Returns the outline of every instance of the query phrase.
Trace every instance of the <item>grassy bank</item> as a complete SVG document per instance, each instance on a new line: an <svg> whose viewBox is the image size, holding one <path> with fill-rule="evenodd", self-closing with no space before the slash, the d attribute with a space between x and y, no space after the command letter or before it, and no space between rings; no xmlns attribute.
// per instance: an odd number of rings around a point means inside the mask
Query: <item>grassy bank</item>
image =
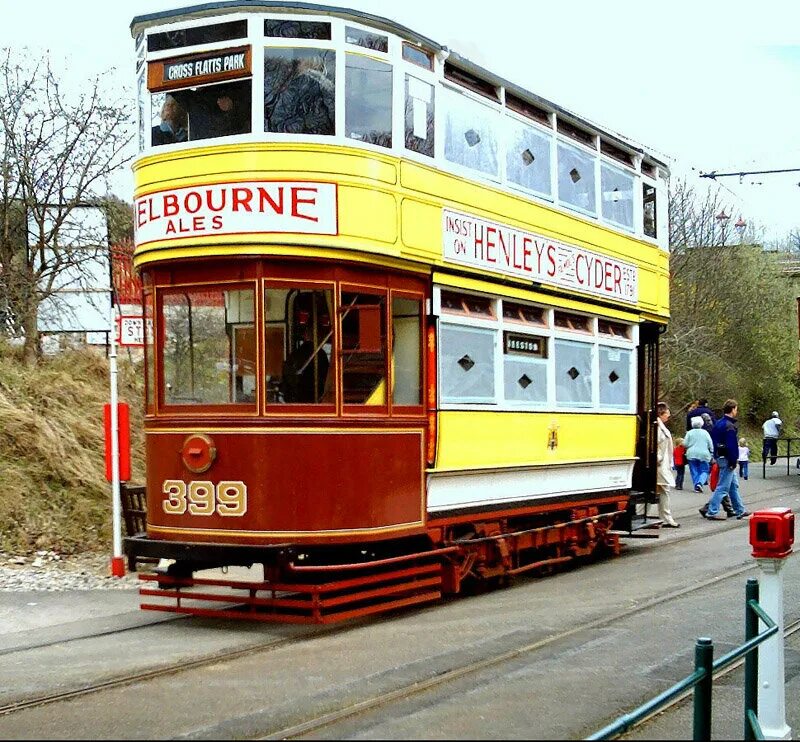
<svg viewBox="0 0 800 742"><path fill-rule="evenodd" d="M16 351L0 344L0 550L15 553L46 549L66 554L108 549L111 542L111 489L105 478L103 423L103 406L109 399L109 364L102 351L86 350L68 351L61 355L43 359L33 369L23 365ZM138 365L122 355L119 365L120 400L130 403L133 444L133 482L143 482L143 440L141 435L142 381Z"/></svg>

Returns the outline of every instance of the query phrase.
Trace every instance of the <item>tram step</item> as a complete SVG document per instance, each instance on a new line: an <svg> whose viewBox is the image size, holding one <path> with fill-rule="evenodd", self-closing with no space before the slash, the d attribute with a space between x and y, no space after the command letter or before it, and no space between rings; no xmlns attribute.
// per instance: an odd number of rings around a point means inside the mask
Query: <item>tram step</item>
<svg viewBox="0 0 800 742"><path fill-rule="evenodd" d="M264 582L244 582L223 579L179 578L153 573L141 573L140 598L156 598L160 602L140 602L141 609L205 616L242 619L268 622L326 624L434 601L441 598L442 576L439 562L354 577L336 579L316 584L296 584ZM155 581L159 588L148 587Z"/></svg>

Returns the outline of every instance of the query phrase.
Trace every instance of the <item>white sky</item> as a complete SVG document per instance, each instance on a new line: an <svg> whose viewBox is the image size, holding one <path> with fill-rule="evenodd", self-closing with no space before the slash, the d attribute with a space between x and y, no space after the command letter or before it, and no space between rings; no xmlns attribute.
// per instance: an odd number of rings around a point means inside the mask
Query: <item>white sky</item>
<svg viewBox="0 0 800 742"><path fill-rule="evenodd" d="M318 4L338 5L387 17L447 46L501 76L584 117L645 145L669 161L674 177L714 170L721 172L800 167L800 3L795 0L762 0L756 3L737 0L620 0L613 3L579 0L564 2L533 0L406 0L402 4L377 0L332 0ZM134 54L129 28L133 16L197 4L202 0L40 0L36 2L0 0L0 46L50 50L57 59L67 59L71 76L95 75L114 66L119 86L133 90ZM766 228L768 237L779 237L800 226L800 174L796 173L720 179L723 197L735 215ZM115 189L126 201L132 199L132 180L126 176ZM708 179L696 179L698 186L711 185Z"/></svg>

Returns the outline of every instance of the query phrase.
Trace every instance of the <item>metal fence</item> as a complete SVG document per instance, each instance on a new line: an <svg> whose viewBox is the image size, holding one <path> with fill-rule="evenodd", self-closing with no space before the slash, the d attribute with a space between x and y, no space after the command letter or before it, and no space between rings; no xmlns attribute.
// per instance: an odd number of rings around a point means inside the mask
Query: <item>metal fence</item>
<svg viewBox="0 0 800 742"><path fill-rule="evenodd" d="M693 739L698 741L711 739L713 675L745 657L745 669L743 729L745 740L761 740L765 738L757 717L758 699L758 646L778 632L779 627L764 611L759 603L759 584L757 578L749 578L746 585L745 643L717 660L713 660L714 645L710 638L697 638L695 646L695 669L693 673L633 711L621 717L585 739L592 740L612 739L678 699L689 690L694 689ZM767 627L762 633L758 632L759 618Z"/></svg>
<svg viewBox="0 0 800 742"><path fill-rule="evenodd" d="M786 472L787 476L791 473L792 457L800 462L800 438L779 438L777 441L777 452L775 456L763 455L762 460L762 477L766 479L767 460L786 460ZM782 443L785 443L785 453L781 453ZM794 446L794 453L791 452Z"/></svg>

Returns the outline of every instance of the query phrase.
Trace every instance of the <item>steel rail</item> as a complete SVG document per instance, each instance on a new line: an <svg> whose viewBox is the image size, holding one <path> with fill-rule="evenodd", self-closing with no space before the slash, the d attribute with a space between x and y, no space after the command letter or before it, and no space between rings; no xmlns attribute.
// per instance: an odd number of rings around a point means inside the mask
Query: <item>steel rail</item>
<svg viewBox="0 0 800 742"><path fill-rule="evenodd" d="M257 739L290 739L311 733L364 713L411 697L489 668L500 665L585 631L597 629L644 612L664 603L699 591L705 588L755 569L755 564L748 564L710 578L701 583L654 598L639 606L617 612L548 637L492 656L456 667L426 680L409 683L394 690L367 698L350 705L278 730L271 730ZM792 632L800 630L800 619L791 624Z"/></svg>

